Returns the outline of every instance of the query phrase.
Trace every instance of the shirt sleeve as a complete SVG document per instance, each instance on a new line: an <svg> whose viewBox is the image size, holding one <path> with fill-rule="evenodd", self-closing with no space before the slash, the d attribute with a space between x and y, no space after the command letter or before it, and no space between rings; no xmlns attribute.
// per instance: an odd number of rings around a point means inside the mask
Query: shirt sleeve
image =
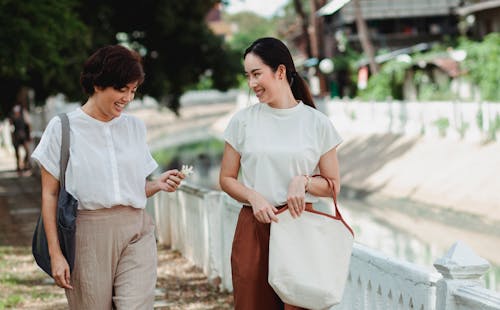
<svg viewBox="0 0 500 310"><path fill-rule="evenodd" d="M60 166L60 159L61 137L61 122L58 116L52 118L45 130L39 143L33 152L31 156L35 161L57 179L59 180Z"/></svg>
<svg viewBox="0 0 500 310"><path fill-rule="evenodd" d="M141 131L141 140L138 142L143 144L144 162L143 166L144 168L144 178L145 178L151 174L158 166L157 162L153 158L148 145L147 144L146 128L143 122L140 122L139 127Z"/></svg>
<svg viewBox="0 0 500 310"><path fill-rule="evenodd" d="M224 140L228 143L239 153L241 153L242 135L242 129L241 114L242 110L240 112L236 113L231 119L226 128L223 135Z"/></svg>
<svg viewBox="0 0 500 310"><path fill-rule="evenodd" d="M322 155L323 155L332 149L336 147L343 141L341 137L334 126L329 118L325 117L324 116L322 124L323 123L322 129L323 131L322 135L321 154Z"/></svg>

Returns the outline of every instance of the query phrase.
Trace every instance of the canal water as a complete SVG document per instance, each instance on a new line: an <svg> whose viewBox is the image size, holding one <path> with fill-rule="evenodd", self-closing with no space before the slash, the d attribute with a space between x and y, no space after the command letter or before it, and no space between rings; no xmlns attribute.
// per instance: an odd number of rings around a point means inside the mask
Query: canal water
<svg viewBox="0 0 500 310"><path fill-rule="evenodd" d="M401 199L397 199L378 195L360 195L357 191L344 186L339 197L340 208L344 217L354 230L356 242L363 244L392 257L418 264L434 271L433 263L440 258L458 241L465 243L478 255L489 261L491 267L482 279L486 287L493 290L500 291L500 226L485 219L438 207ZM218 177L223 146L223 142L213 139L175 147L159 151L153 155L164 169L175 168L185 164L193 165L195 173L189 177L189 182L215 190L219 190ZM333 204L326 200L322 200L323 208L330 208Z"/></svg>

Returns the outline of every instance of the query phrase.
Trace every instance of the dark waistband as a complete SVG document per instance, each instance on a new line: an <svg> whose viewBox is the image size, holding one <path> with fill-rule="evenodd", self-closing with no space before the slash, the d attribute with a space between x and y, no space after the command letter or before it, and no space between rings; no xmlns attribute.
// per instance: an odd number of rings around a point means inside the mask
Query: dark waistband
<svg viewBox="0 0 500 310"><path fill-rule="evenodd" d="M306 203L306 208L307 210L312 209L312 203ZM275 206L278 210L283 208L287 206L287 204L283 204L285 205ZM244 203L243 207L251 208L251 205L245 205Z"/></svg>

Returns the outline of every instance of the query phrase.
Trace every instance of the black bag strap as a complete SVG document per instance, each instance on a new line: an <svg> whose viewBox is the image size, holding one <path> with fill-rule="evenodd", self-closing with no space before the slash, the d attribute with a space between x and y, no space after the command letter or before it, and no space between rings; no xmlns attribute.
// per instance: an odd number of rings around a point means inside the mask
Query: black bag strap
<svg viewBox="0 0 500 310"><path fill-rule="evenodd" d="M62 113L57 116L61 119L61 138L60 161L60 169L59 180L61 188L65 188L65 174L69 158L70 134L70 128L69 121L68 117L66 113Z"/></svg>

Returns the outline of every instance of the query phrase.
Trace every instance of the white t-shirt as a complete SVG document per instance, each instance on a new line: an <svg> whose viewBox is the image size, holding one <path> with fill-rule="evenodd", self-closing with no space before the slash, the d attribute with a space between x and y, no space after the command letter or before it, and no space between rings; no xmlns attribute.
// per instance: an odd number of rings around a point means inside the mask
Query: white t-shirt
<svg viewBox="0 0 500 310"><path fill-rule="evenodd" d="M146 177L154 171L158 165L152 157L146 142L146 129L144 123L137 118L124 114L108 122L103 122L93 118L80 108L68 114L70 125L70 155L66 173L66 190L78 200L78 209L92 210L112 207L116 205L125 205L137 208L144 208L147 200L145 189ZM61 123L60 118L56 116L50 121L45 130L40 142L31 156L52 175L59 180L61 136Z"/></svg>
<svg viewBox="0 0 500 310"><path fill-rule="evenodd" d="M275 109L264 103L255 104L236 113L229 123L224 133L224 138L241 156L240 163L241 181L243 185L253 189L264 196L271 204L278 206L286 203L289 182L294 176L307 174L311 175L319 172L318 164L321 156L339 144L342 140L328 117L319 111L299 102L299 104L289 109ZM316 198L310 195L306 195L306 202L315 202Z"/></svg>

